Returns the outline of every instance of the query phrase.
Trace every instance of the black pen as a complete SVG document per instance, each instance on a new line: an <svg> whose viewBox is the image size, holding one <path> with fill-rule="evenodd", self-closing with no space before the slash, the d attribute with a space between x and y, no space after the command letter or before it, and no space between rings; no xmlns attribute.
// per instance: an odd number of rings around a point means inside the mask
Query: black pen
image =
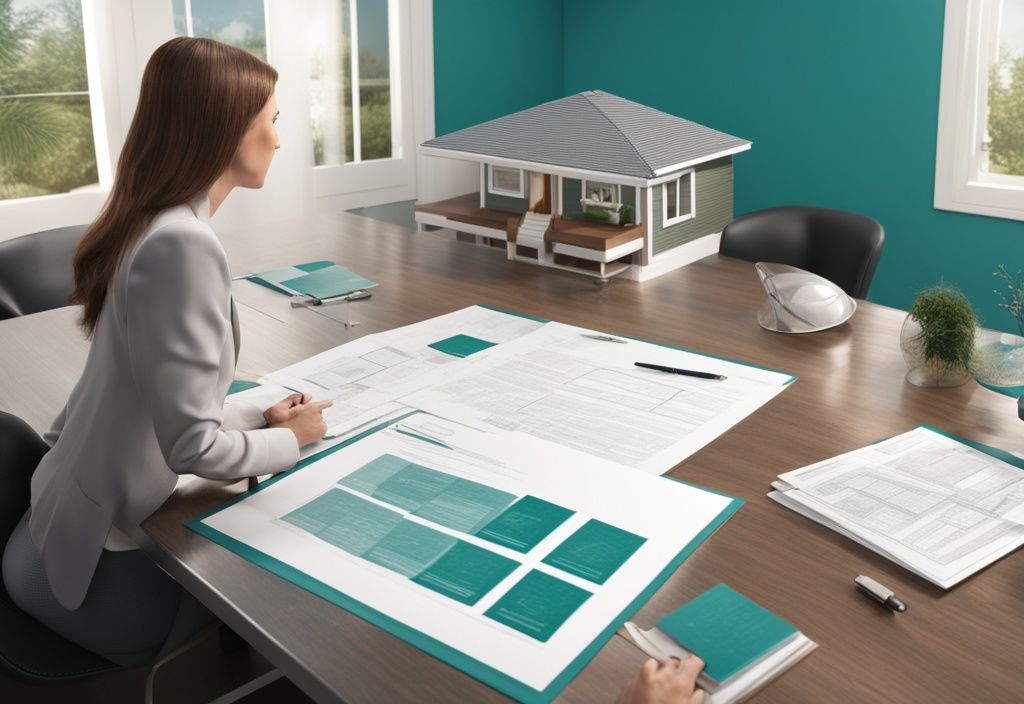
<svg viewBox="0 0 1024 704"><path fill-rule="evenodd" d="M634 362L635 366L670 373L706 379L725 380L727 377L723 375L705 372L687 370L673 367L649 363L639 362Z"/></svg>

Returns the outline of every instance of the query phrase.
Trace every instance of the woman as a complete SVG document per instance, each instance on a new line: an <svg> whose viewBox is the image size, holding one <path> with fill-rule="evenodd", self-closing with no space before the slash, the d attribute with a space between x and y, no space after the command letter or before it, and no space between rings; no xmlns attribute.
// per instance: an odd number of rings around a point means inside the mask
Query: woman
<svg viewBox="0 0 1024 704"><path fill-rule="evenodd" d="M208 39L177 38L159 47L146 65L136 112L121 153L112 194L79 246L74 262L76 287L71 302L83 305L82 328L92 339L85 370L45 440L51 447L32 476L31 508L10 539L3 559L3 578L17 606L65 637L124 666L146 662L168 647L172 628L178 641L189 634L191 620L208 618L171 579L140 554L127 535L167 499L181 473L221 479L280 472L297 462L300 447L320 438L326 430L320 412L330 404L294 394L266 411L240 403L224 404L237 356L238 337L226 256L208 221L234 187L261 188L278 144L276 130L275 69L246 52Z"/></svg>

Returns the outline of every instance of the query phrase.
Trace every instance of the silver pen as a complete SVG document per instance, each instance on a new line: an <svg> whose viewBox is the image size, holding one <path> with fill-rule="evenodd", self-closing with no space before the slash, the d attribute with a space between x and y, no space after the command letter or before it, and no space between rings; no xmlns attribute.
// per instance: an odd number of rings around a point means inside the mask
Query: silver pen
<svg viewBox="0 0 1024 704"><path fill-rule="evenodd" d="M859 589L890 610L896 613L901 613L907 611L907 605L902 601L896 597L893 591L885 587L875 580L865 575L858 575L855 579L855 584Z"/></svg>
<svg viewBox="0 0 1024 704"><path fill-rule="evenodd" d="M608 335L598 334L594 334L582 333L581 336L591 339L608 342L618 343L626 345L627 341L622 339L616 338Z"/></svg>

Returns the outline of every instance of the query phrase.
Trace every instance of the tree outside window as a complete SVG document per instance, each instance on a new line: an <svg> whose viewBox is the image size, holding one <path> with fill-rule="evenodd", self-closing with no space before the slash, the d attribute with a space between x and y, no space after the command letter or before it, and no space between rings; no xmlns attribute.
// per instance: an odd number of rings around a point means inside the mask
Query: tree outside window
<svg viewBox="0 0 1024 704"><path fill-rule="evenodd" d="M997 61L990 67L988 85L988 110L987 129L988 169L989 173L1024 177L1024 0L1003 0L1000 10L998 36Z"/></svg>
<svg viewBox="0 0 1024 704"><path fill-rule="evenodd" d="M81 3L75 0L0 0L0 200L61 193L98 183L97 167L86 65Z"/></svg>

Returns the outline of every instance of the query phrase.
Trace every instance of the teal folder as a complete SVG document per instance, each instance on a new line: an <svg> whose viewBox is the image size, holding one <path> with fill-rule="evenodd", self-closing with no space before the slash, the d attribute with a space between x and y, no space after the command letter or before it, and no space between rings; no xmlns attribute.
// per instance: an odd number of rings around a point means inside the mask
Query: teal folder
<svg viewBox="0 0 1024 704"><path fill-rule="evenodd" d="M658 621L658 628L670 636L686 649L700 657L705 663L704 673L717 683L722 683L746 667L770 652L797 632L796 628L740 593L723 584L719 584Z"/></svg>
<svg viewBox="0 0 1024 704"><path fill-rule="evenodd" d="M377 283L356 274L334 262L326 261L316 261L262 272L248 276L249 280L281 293L292 295L299 294L322 299L332 298L356 291L376 287Z"/></svg>

